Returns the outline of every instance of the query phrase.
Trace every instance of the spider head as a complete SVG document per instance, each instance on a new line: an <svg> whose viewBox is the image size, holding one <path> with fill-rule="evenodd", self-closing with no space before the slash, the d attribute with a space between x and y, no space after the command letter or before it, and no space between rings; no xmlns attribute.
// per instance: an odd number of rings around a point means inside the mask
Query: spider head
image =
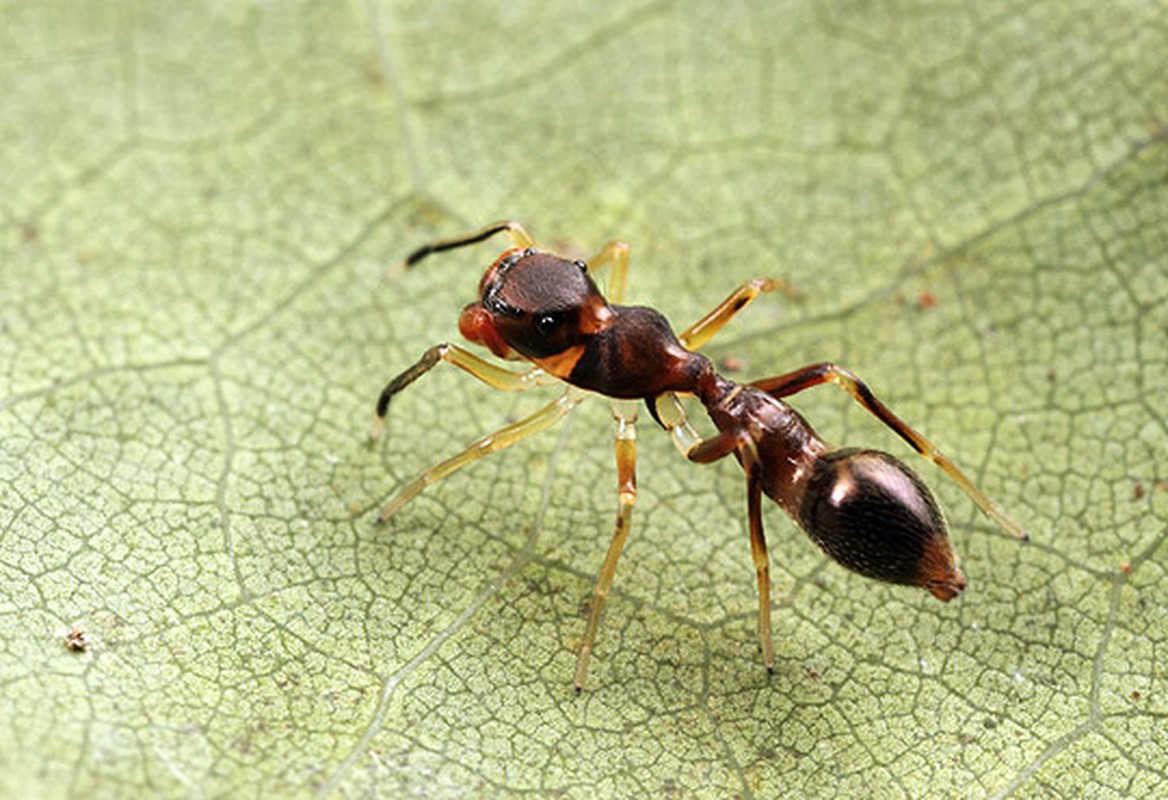
<svg viewBox="0 0 1168 800"><path fill-rule="evenodd" d="M591 336L609 326L616 316L589 275L585 262L570 260L531 248L516 248L503 253L485 273L480 283L480 300L464 307L459 324L461 334L470 341L485 344L495 355L505 358L525 358L535 361L563 356L583 346Z"/></svg>

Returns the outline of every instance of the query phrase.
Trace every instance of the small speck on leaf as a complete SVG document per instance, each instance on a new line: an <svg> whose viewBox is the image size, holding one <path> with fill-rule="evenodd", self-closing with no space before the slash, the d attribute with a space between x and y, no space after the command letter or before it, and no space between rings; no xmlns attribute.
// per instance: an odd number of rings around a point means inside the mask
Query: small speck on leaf
<svg viewBox="0 0 1168 800"><path fill-rule="evenodd" d="M65 647L72 652L80 653L88 651L92 645L92 641L86 630L78 626L74 626L66 633L64 641Z"/></svg>

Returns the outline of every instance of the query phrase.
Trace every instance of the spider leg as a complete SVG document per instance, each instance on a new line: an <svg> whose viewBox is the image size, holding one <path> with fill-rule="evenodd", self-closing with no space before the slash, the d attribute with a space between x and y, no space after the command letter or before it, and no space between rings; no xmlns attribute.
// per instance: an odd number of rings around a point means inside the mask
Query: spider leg
<svg viewBox="0 0 1168 800"><path fill-rule="evenodd" d="M629 534L632 514L636 498L635 464L636 460L636 436L635 431L636 407L631 401L613 401L613 411L615 426L614 437L615 455L618 477L618 507L615 530L595 585L586 628L578 654L575 675L575 688L578 694L584 687L589 659L592 652L604 605L612 585L618 561Z"/></svg>
<svg viewBox="0 0 1168 800"><path fill-rule="evenodd" d="M754 443L743 430L727 430L707 439L700 440L690 446L686 454L688 459L697 463L712 463L734 452L741 454L743 465L748 477L748 514L752 560L756 571L758 591L758 634L764 665L769 673L774 671L774 657L771 622L771 598L770 591L769 558L762 518L762 467Z"/></svg>
<svg viewBox="0 0 1168 800"><path fill-rule="evenodd" d="M626 242L613 240L605 244L598 253L588 259L586 263L590 274L594 274L608 265L613 265L606 293L608 300L616 304L622 304L625 300L630 259L630 247Z"/></svg>
<svg viewBox="0 0 1168 800"><path fill-rule="evenodd" d="M405 268L411 267L431 254L459 248L481 242L501 232L505 232L516 247L534 247L534 239L520 223L510 220L502 220L465 234L440 240L420 247L411 253L402 263Z"/></svg>
<svg viewBox="0 0 1168 800"><path fill-rule="evenodd" d="M797 297L797 291L787 282L776 278L756 278L745 282L713 309L678 335L678 339L688 350L696 350L705 344L741 310L763 293L778 290L791 297ZM656 419L670 432L675 445L683 455L690 457L690 450L703 441L688 421L687 415L676 394L670 393L652 400Z"/></svg>
<svg viewBox="0 0 1168 800"><path fill-rule="evenodd" d="M983 512L1013 536L1023 541L1029 540L1029 535L980 490L954 463L921 434L909 426L884 405L856 375L832 363L818 363L778 376L754 382L752 385L779 399L824 383L833 383L846 391L862 406L905 441L919 454L935 463L964 491Z"/></svg>
<svg viewBox="0 0 1168 800"><path fill-rule="evenodd" d="M678 335L679 340L688 350L697 350L705 344L740 311L762 293L778 290L791 297L797 296L795 289L785 281L775 278L755 278L742 284L715 308Z"/></svg>
<svg viewBox="0 0 1168 800"><path fill-rule="evenodd" d="M562 395L531 415L478 440L462 452L435 465L426 470L397 492L377 516L377 523L383 522L424 489L448 476L459 469L491 453L502 450L526 438L549 428L565 416L586 397L584 393L569 387Z"/></svg>
<svg viewBox="0 0 1168 800"><path fill-rule="evenodd" d="M771 630L771 608L769 558L762 518L762 466L754 443L743 429L729 429L702 440L689 424L676 396L668 393L655 399L657 414L669 431L676 445L690 461L702 464L712 463L732 453L740 453L748 479L748 513L752 559L756 571L759 603L758 614L758 632L763 662L769 673L774 671L773 643Z"/></svg>
<svg viewBox="0 0 1168 800"><path fill-rule="evenodd" d="M384 388L379 398L370 431L370 438L377 439L384 429L386 412L392 398L434 367L440 361L445 361L454 365L494 388L507 391L524 391L532 387L548 383L555 380L537 367L522 373L513 372L485 360L457 345L444 343L429 348L415 364L391 380Z"/></svg>
<svg viewBox="0 0 1168 800"><path fill-rule="evenodd" d="M748 477L748 512L752 558L756 571L758 590L758 632L763 662L769 674L774 672L774 657L771 624L771 609L769 559L762 518L761 501L762 492L761 467L754 446L741 448Z"/></svg>

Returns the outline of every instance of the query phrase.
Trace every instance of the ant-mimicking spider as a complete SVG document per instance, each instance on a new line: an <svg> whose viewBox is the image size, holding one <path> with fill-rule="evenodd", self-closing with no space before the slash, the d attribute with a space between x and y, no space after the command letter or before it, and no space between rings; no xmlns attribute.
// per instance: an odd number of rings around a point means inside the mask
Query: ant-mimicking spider
<svg viewBox="0 0 1168 800"><path fill-rule="evenodd" d="M529 416L475 442L464 451L433 466L398 491L376 518L382 523L425 488L471 462L551 427L592 392L611 398L619 495L616 527L597 580L575 669L575 689L581 692L605 601L628 533L636 496L635 453L637 402L641 400L689 461L706 464L733 454L746 473L750 541L758 588L758 633L764 666L773 673L769 563L762 520L761 495L770 496L835 562L862 575L887 582L923 587L943 602L956 597L966 585L949 542L947 526L932 493L915 473L893 456L876 450L830 447L783 398L819 384L835 383L920 454L938 466L989 516L1020 541L1029 536L973 484L950 459L890 411L857 376L831 363L815 364L775 377L741 385L718 374L709 359L695 351L711 339L732 317L764 291L793 291L781 280L764 278L747 281L693 325L677 335L661 313L649 307L609 304L591 278L600 268L611 266L609 296L618 304L624 299L629 263L629 245L610 241L589 261L571 260L537 249L531 235L516 221L500 221L471 233L422 246L405 259L406 268L432 254L471 245L505 232L514 246L496 259L480 280L480 298L462 310L458 329L468 341L486 346L498 358L531 362L524 373L503 369L450 342L433 346L411 367L389 382L378 400L371 438L380 436L391 399L443 360L499 390L518 391L559 381L569 384L561 396ZM704 440L689 423L677 395L696 396L719 432Z"/></svg>

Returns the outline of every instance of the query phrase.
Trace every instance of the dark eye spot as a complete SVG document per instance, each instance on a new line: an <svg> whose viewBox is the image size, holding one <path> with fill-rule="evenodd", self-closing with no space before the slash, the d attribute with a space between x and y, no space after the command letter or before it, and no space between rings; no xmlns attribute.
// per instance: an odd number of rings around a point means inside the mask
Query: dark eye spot
<svg viewBox="0 0 1168 800"><path fill-rule="evenodd" d="M538 333L543 336L547 336L554 332L560 323L559 316L552 314L547 313L536 316L534 323L535 328Z"/></svg>
<svg viewBox="0 0 1168 800"><path fill-rule="evenodd" d="M576 260L574 263L581 272L586 274L588 270L588 267L586 262L582 260Z"/></svg>

